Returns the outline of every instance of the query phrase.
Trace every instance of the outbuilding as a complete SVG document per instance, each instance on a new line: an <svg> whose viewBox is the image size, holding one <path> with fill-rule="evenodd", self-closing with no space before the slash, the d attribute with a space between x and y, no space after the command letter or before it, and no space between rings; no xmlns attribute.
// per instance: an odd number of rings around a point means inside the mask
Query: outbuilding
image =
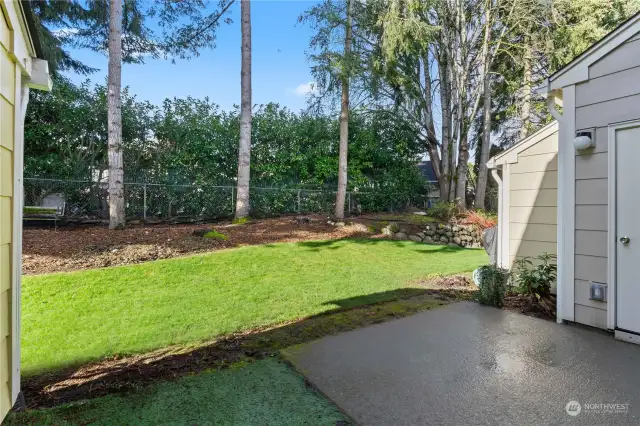
<svg viewBox="0 0 640 426"><path fill-rule="evenodd" d="M0 422L15 403L20 391L20 300L22 213L23 127L30 88L50 91L51 87L47 62L42 59L42 53L36 37L37 30L27 2L0 1L0 9L2 17L0 24Z"/></svg>
<svg viewBox="0 0 640 426"><path fill-rule="evenodd" d="M498 247L497 262L500 266L510 269L516 260L525 257L534 257L543 253L557 254L557 199L558 177L558 122L554 121L512 147L490 159L487 165L498 185Z"/></svg>
<svg viewBox="0 0 640 426"><path fill-rule="evenodd" d="M640 262L640 135L640 14L636 14L566 66L549 77L539 92L547 95L549 111L559 123L557 225L558 259L557 319L614 331L617 338L640 343L640 282L637 269Z"/></svg>

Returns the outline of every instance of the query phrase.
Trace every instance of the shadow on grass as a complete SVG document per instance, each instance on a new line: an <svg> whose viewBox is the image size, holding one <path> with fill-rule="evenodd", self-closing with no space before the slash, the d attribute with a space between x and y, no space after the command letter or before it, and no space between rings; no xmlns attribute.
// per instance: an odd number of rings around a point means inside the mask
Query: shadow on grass
<svg viewBox="0 0 640 426"><path fill-rule="evenodd" d="M325 336L409 315L462 299L470 299L472 290L433 289L427 288L405 288L326 302L325 305L333 305L337 307L324 313L272 327L227 336L197 345L170 347L148 353L122 358L114 358L87 365L24 379L22 386L28 408L52 406L72 401L97 397L112 393L130 390L161 380L171 379L208 370L224 368L239 362L245 362L277 355L281 349L315 340Z"/></svg>

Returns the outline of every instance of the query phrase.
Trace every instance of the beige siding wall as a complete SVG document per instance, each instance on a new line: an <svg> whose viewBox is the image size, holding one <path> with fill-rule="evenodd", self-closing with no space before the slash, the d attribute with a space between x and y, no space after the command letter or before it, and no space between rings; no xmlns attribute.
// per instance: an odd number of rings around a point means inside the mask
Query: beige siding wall
<svg viewBox="0 0 640 426"><path fill-rule="evenodd" d="M589 80L576 86L576 131L596 128L596 147L589 152L576 154L575 183L575 280L574 284L575 306L575 321L581 323L602 328L607 328L607 303L589 300L589 281L607 282L607 214L608 192L608 125L614 123L640 118L640 40L637 35L591 66L589 70Z"/></svg>
<svg viewBox="0 0 640 426"><path fill-rule="evenodd" d="M537 256L544 252L557 254L557 213L558 163L557 159L558 141L558 136L557 132L539 141L530 147L518 154L518 162L510 164L509 189L509 254L510 266L517 258Z"/></svg>
<svg viewBox="0 0 640 426"><path fill-rule="evenodd" d="M0 420L11 407L11 330L12 236L13 222L12 218L13 176L14 108L15 86L15 74L16 68L9 56L7 48L10 41L10 33L4 15L0 12L0 180Z"/></svg>

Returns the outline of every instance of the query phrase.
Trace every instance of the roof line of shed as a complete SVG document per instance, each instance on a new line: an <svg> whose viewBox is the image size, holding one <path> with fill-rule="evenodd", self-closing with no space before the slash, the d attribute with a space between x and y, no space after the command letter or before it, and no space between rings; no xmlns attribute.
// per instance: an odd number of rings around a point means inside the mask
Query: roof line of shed
<svg viewBox="0 0 640 426"><path fill-rule="evenodd" d="M488 168L494 168L501 163L498 161L510 154L519 153L527 149L539 141L539 137L553 129L558 127L558 122L554 120L531 135L519 141L514 145L508 149L496 155L490 159L487 163Z"/></svg>

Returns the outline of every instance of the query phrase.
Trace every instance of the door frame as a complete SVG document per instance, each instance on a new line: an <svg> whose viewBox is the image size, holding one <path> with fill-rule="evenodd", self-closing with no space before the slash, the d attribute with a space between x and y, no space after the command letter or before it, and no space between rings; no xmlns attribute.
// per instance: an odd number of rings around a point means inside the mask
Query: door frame
<svg viewBox="0 0 640 426"><path fill-rule="evenodd" d="M617 237L616 233L617 217L617 211L616 207L617 197L616 172L617 149L616 132L622 130L640 127L640 119L608 125L608 214L607 237L607 252L608 256L607 267L607 328L611 330L616 330L616 257Z"/></svg>

